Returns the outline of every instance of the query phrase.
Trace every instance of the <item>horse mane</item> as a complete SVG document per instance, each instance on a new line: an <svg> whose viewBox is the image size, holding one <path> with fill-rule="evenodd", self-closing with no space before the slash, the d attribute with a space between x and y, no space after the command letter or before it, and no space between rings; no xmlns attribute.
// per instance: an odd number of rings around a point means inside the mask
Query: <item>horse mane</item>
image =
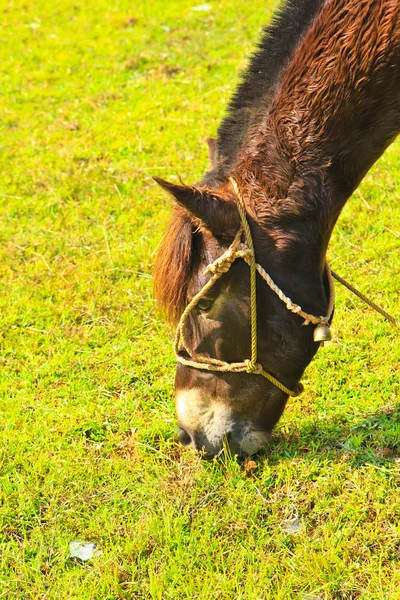
<svg viewBox="0 0 400 600"><path fill-rule="evenodd" d="M229 103L226 114L219 127L217 135L217 157L221 163L217 166L217 171L226 171L234 161L239 151L246 142L251 127L261 119L265 119L266 115L276 93L281 74L293 55L302 38L312 23L319 9L326 0L286 0L281 5L268 26L264 27L262 35L257 47Z"/></svg>
<svg viewBox="0 0 400 600"><path fill-rule="evenodd" d="M269 25L265 27L260 41L240 82L229 103L227 113L218 129L217 142L217 166L203 178L203 184L211 185L226 179L227 171L246 142L252 126L260 119L265 119L277 91L280 75L292 57L303 36L310 26L325 0L285 0ZM187 287L194 267L193 260L195 255L194 246L198 238L196 225L187 211L178 205L174 211L167 230L160 245L154 269L154 293L162 309L170 321L176 324L187 302Z"/></svg>

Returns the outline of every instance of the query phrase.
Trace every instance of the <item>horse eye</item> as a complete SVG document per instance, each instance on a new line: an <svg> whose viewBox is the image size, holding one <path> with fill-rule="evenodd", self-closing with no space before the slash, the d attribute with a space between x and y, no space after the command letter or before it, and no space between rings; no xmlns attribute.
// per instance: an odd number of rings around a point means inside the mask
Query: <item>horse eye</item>
<svg viewBox="0 0 400 600"><path fill-rule="evenodd" d="M206 312L210 310L213 304L213 300L209 298L201 298L198 302L196 307L198 311L202 312Z"/></svg>

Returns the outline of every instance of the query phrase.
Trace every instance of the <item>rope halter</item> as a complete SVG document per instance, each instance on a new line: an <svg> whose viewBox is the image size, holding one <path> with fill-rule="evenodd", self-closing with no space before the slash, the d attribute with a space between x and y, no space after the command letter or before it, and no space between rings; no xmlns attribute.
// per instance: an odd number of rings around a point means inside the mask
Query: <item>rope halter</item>
<svg viewBox="0 0 400 600"><path fill-rule="evenodd" d="M334 301L334 290L332 277L328 264L326 266L330 289L330 298L327 316L315 316L307 313L283 293L266 272L256 261L252 236L246 214L245 203L235 180L231 176L229 180L235 192L235 200L240 217L241 225L232 243L225 252L205 269L204 275L211 274L210 278L200 291L191 299L181 316L176 333L174 348L177 360L184 365L202 370L239 373L244 372L263 376L286 394L293 397L297 396L304 390L302 385L299 381L293 390L288 388L267 371L263 367L257 360L257 316L256 277L257 271L270 288L286 306L288 310L300 316L304 319L303 325L313 324L327 328L333 311ZM224 273L228 272L233 263L240 258L248 264L250 271L251 347L251 358L238 362L227 362L198 354L189 350L189 344L185 334L185 324L191 312L214 284ZM181 353L180 347L191 357L186 359Z"/></svg>

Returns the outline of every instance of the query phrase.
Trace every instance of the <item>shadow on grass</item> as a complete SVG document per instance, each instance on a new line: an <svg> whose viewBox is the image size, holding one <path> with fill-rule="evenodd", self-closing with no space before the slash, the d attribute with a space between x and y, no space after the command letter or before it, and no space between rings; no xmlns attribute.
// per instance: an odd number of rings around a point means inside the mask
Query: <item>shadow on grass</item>
<svg viewBox="0 0 400 600"><path fill-rule="evenodd" d="M348 415L336 415L323 419L304 420L288 424L284 430L274 432L271 440L265 450L252 457L260 463L266 462L271 466L283 461L307 460L312 461L330 460L335 462L344 460L356 468L366 465L372 464L380 468L392 468L396 465L400 470L400 402L372 413L354 417ZM173 462L178 461L190 450L181 446L176 438L175 432L168 428L167 432L163 429L155 431L148 431L140 438L140 446L167 458ZM224 452L212 461L204 461L222 465L227 461L233 461L246 466L246 461L231 455L227 447Z"/></svg>
<svg viewBox="0 0 400 600"><path fill-rule="evenodd" d="M390 467L396 464L400 464L400 404L365 416L363 421L348 420L345 416L341 417L335 416L328 419L302 423L297 426L292 422L289 433L275 433L265 452L259 454L259 458L273 464L283 460L290 460L298 458L313 460L322 458L337 459L343 457L352 462L354 467L370 464L382 467Z"/></svg>

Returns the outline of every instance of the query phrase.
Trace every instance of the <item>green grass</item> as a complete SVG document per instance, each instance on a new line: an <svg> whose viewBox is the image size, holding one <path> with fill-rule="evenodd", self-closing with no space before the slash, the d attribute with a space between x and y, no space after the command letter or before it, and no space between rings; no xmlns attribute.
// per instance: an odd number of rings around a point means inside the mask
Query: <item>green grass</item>
<svg viewBox="0 0 400 600"><path fill-rule="evenodd" d="M172 330L159 320L151 295L152 258L168 219L170 203L151 182L151 173L174 179L176 169L189 183L197 180L207 167L206 137L214 134L245 58L277 2L227 0L214 1L210 12L193 12L194 1L163 1L34 2L1 5L0 112L1 116L0 253L1 408L0 415L0 596L9 599L237 599L368 600L400 598L400 484L399 334L342 288L338 289L334 343L323 349L305 374L306 394L289 404L268 451L247 469L228 458L208 463L177 444L174 416ZM399 142L388 150L343 211L329 250L332 266L392 312L399 314L400 233ZM67 557L70 541L94 541L102 553L83 565Z"/></svg>

